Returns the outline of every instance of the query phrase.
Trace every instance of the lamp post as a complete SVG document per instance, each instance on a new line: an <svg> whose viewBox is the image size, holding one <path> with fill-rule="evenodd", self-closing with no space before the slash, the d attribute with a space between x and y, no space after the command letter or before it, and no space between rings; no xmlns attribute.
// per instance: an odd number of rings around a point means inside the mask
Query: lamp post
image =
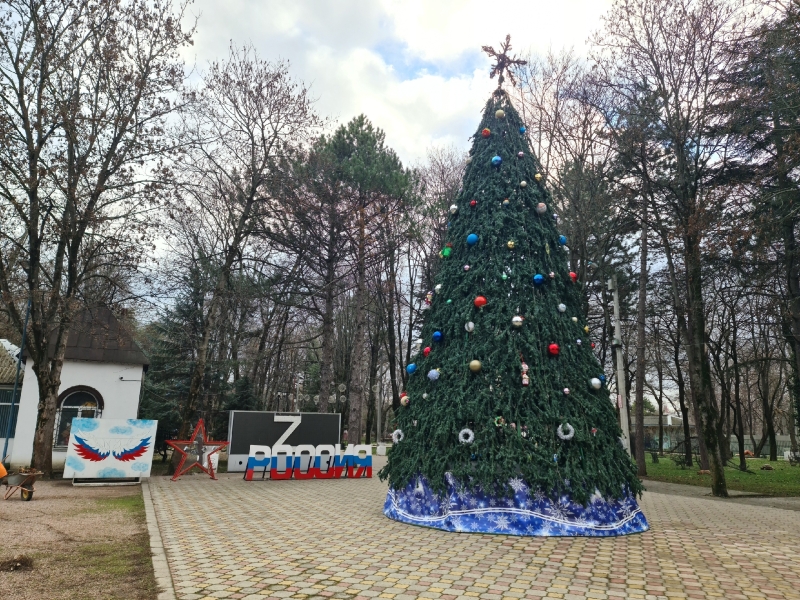
<svg viewBox="0 0 800 600"><path fill-rule="evenodd" d="M376 451L379 456L385 455L386 451L385 445L382 441L382 418L381 414L382 406L382 386L376 383L373 387L373 391L376 396L377 407L376 446Z"/></svg>
<svg viewBox="0 0 800 600"><path fill-rule="evenodd" d="M17 365L14 386L11 401L8 421L5 434L5 438L2 459L4 463L7 457L9 440L11 433L14 413L14 409L17 395L19 379L21 368L21 358L25 346L27 329L31 308L31 299L29 298L27 304L26 312L22 334L21 343L17 358Z"/></svg>
<svg viewBox="0 0 800 600"><path fill-rule="evenodd" d="M612 346L615 352L617 369L617 380L618 402L620 414L620 425L622 432L622 443L627 453L630 455L629 427L625 386L625 371L621 336L620 315L619 296L616 275L607 281L608 288L613 294L613 302L615 326L612 342Z"/></svg>

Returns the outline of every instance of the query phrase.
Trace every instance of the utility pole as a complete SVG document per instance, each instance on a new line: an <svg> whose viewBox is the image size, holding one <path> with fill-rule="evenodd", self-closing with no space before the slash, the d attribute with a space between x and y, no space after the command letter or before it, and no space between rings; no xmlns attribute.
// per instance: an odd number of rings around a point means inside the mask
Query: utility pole
<svg viewBox="0 0 800 600"><path fill-rule="evenodd" d="M625 386L625 373L621 335L620 316L619 295L616 275L607 281L608 290L613 293L614 324L614 336L612 340L612 347L615 353L617 372L617 405L619 409L620 421L620 425L622 432L622 443L627 453L630 455L629 427Z"/></svg>

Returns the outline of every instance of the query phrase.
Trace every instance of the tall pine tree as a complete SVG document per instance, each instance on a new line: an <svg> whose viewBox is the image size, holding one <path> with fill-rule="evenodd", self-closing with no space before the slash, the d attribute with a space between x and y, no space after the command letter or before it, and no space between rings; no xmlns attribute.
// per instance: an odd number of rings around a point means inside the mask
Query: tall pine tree
<svg viewBox="0 0 800 600"><path fill-rule="evenodd" d="M488 102L470 152L461 191L454 202L435 290L428 294L429 311L421 332L424 347L408 367L409 378L388 463L380 475L391 482L384 513L397 520L444 529L535 535L616 535L647 530L647 523L634 498L642 489L633 464L620 443L619 427L581 306L580 283L567 266L566 238L559 234L552 204L526 136L525 125L500 85ZM503 66L509 64L505 46L498 60L501 83Z"/></svg>

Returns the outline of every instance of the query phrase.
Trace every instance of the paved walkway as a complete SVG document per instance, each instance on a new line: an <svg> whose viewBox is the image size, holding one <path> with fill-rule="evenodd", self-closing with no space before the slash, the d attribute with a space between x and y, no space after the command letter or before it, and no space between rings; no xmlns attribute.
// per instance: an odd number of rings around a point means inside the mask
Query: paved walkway
<svg viewBox="0 0 800 600"><path fill-rule="evenodd" d="M178 599L187 600L218 598L341 598L362 599L379 597L403 600L414 598L561 598L565 600L619 598L725 598L800 598L800 517L793 511L697 497L646 492L641 503L652 528L645 534L615 538L532 538L448 533L396 523L381 515L386 486L377 479L357 480L246 482L232 473L215 482L193 475L173 484L167 478L152 478L149 486Z"/></svg>

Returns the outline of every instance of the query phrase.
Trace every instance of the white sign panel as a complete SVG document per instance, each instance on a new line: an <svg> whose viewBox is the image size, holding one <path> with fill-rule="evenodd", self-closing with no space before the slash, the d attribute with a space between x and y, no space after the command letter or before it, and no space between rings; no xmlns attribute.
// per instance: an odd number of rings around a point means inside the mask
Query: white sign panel
<svg viewBox="0 0 800 600"><path fill-rule="evenodd" d="M98 478L105 479L150 477L157 426L157 420L119 419L100 419L73 418L63 478L67 479L80 478Z"/></svg>

